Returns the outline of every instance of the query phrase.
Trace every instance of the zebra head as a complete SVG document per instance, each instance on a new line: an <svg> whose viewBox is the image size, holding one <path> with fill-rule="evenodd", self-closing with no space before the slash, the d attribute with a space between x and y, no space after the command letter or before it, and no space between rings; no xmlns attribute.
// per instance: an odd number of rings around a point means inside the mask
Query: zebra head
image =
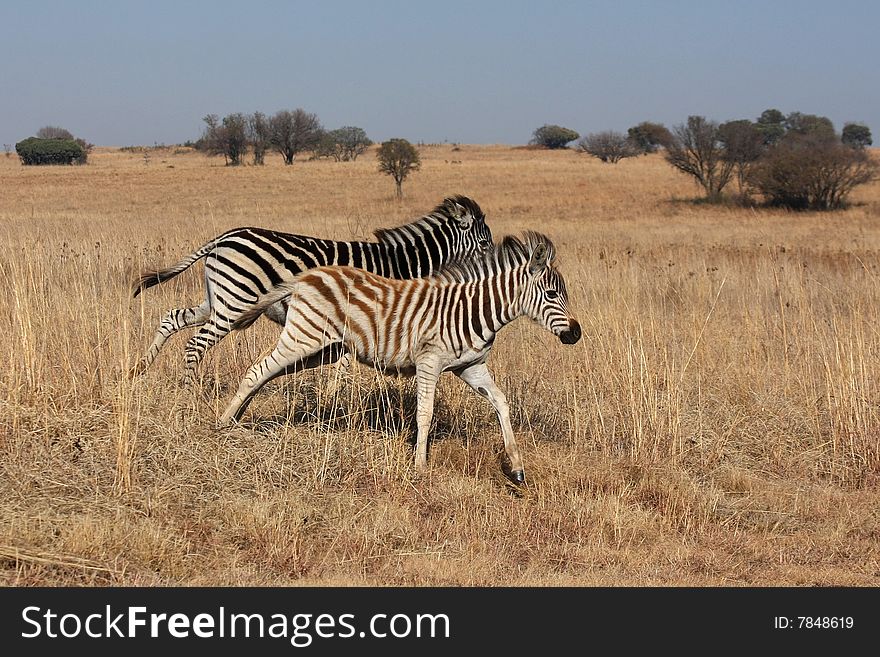
<svg viewBox="0 0 880 657"><path fill-rule="evenodd" d="M484 214L477 203L468 197L457 195L446 198L430 213L411 223L396 227L379 229L373 232L378 240L394 249L405 261L413 275L424 276L452 261L465 260L491 252L493 248L492 236Z"/></svg>
<svg viewBox="0 0 880 657"><path fill-rule="evenodd" d="M461 195L446 197L441 204L428 216L436 221L435 225L437 229L445 235L449 241L451 259L466 258L475 254L485 254L493 247L493 241L490 229L486 222L485 215L478 204L471 198Z"/></svg>
<svg viewBox="0 0 880 657"><path fill-rule="evenodd" d="M573 344L581 338L581 329L579 323L568 311L568 295L564 279L554 265L555 255L555 246L545 235L529 232L527 236L527 248L530 255L526 269L526 286L522 298L524 313L558 337L563 344Z"/></svg>
<svg viewBox="0 0 880 657"><path fill-rule="evenodd" d="M486 253L492 246L492 234L486 221L486 215L474 199L458 194L454 196L447 196L434 212L438 215L447 219L447 224L458 229L460 255L470 255L470 253Z"/></svg>

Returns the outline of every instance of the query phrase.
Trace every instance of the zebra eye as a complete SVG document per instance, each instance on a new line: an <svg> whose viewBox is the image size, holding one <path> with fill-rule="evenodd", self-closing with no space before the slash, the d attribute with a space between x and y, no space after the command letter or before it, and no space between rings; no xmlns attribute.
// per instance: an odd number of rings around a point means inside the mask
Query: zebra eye
<svg viewBox="0 0 880 657"><path fill-rule="evenodd" d="M485 250L488 249L489 245L489 241L486 239L480 239L478 242L478 246L481 250Z"/></svg>
<svg viewBox="0 0 880 657"><path fill-rule="evenodd" d="M547 299L552 300L557 299L558 295L558 292L554 290L545 290L545 295Z"/></svg>

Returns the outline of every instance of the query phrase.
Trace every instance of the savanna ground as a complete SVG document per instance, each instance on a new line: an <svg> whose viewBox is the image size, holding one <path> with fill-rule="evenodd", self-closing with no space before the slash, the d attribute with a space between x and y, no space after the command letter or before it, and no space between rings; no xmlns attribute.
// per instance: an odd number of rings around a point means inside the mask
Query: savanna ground
<svg viewBox="0 0 880 657"><path fill-rule="evenodd" d="M396 202L390 177L378 175L372 150L353 163L307 161L227 168L218 160L168 149L150 155L99 148L86 167L28 168L0 157L0 271L5 360L0 376L0 581L4 585L821 585L876 586L880 581L880 332L880 182L856 191L847 211L813 215L692 203L699 190L654 155L609 166L577 154L505 147L442 145L422 148L423 168L404 184L405 200ZM247 224L337 238L367 238L373 229L413 220L455 192L471 196L483 206L496 238L530 228L552 236L585 338L567 347L525 318L499 334L489 365L510 401L528 484L514 490L501 473L502 438L492 409L449 374L440 380L427 477L416 478L412 469L415 393L411 381L379 376L361 365L341 377L331 368L279 379L264 389L235 429L217 430L214 424L248 365L273 344L278 332L266 319L209 351L195 398L178 388L184 336L170 341L151 370L135 380L125 374L149 343L162 313L202 300L201 265L132 301L129 284L143 268L169 264L225 229Z"/></svg>

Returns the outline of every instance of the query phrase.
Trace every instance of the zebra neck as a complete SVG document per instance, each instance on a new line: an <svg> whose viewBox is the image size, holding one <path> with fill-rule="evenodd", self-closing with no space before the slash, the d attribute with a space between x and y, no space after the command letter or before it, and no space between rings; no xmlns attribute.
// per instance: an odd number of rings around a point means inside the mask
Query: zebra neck
<svg viewBox="0 0 880 657"><path fill-rule="evenodd" d="M483 285L486 298L491 299L494 307L490 318L492 330L496 333L506 325L525 314L523 304L523 272L516 270L512 271L501 272L484 280Z"/></svg>
<svg viewBox="0 0 880 657"><path fill-rule="evenodd" d="M379 267L373 271L380 275L396 279L404 279L419 278L427 276L432 272L432 265L431 260L423 244L395 242L368 243L374 261Z"/></svg>

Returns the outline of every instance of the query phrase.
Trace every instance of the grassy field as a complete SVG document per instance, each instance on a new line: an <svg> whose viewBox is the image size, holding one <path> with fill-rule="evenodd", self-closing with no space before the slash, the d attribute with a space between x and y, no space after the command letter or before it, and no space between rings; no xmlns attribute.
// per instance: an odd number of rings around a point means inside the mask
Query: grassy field
<svg viewBox="0 0 880 657"><path fill-rule="evenodd" d="M395 201L392 179L377 173L372 151L353 163L318 161L225 168L219 160L172 149L141 153L99 148L86 167L27 168L0 156L0 305L5 327L0 394L0 584L11 585L815 585L878 586L880 580L880 182L858 190L848 211L806 215L694 203L698 190L655 155L608 165L575 154L497 146L423 147L423 168L404 184L404 201ZM337 380L333 368L282 378L264 388L235 429L219 431L214 425L248 365L273 345L279 331L265 320L223 341L206 359L196 397L178 388L184 337L171 340L151 370L134 380L124 374L147 347L163 312L202 300L201 265L132 301L129 285L143 268L169 264L225 229L249 224L336 238L367 238L373 229L413 220L456 192L479 201L497 238L531 228L555 240L584 339L570 347L523 318L500 333L489 364L510 402L528 481L520 491L509 486L499 469L503 447L493 410L450 374L440 380L427 477L415 478L412 466L415 394L411 380L383 377L360 365Z"/></svg>

